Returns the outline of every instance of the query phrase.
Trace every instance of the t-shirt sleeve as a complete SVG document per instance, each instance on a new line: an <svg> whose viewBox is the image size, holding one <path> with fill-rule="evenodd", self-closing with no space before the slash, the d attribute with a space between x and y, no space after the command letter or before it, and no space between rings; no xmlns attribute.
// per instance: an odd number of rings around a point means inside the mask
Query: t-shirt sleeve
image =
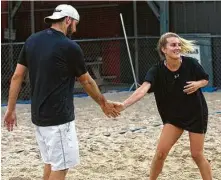
<svg viewBox="0 0 221 180"><path fill-rule="evenodd" d="M196 72L196 80L201 80L206 79L204 80L209 80L209 76L205 71L202 66L201 66L197 60L198 59L193 59L194 69L195 74Z"/></svg>
<svg viewBox="0 0 221 180"><path fill-rule="evenodd" d="M156 82L155 84L156 79L157 69L157 65L154 65L154 66L150 68L146 74L144 81L149 82L151 85L151 87L149 91L147 92L154 92L155 86Z"/></svg>
<svg viewBox="0 0 221 180"><path fill-rule="evenodd" d="M70 45L69 51L68 54L69 52L68 61L68 68L71 74L75 76L75 77L79 77L87 72L86 65L84 59L84 55L82 50L79 45L78 45L74 43Z"/></svg>
<svg viewBox="0 0 221 180"><path fill-rule="evenodd" d="M18 58L18 62L16 63L23 65L27 67L27 62L25 49L25 45L24 44L21 50Z"/></svg>

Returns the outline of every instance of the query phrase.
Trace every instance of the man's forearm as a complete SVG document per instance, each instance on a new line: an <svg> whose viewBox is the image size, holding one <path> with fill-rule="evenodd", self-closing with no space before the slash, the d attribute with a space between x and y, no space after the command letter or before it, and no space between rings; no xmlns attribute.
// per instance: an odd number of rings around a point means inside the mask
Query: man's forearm
<svg viewBox="0 0 221 180"><path fill-rule="evenodd" d="M16 102L18 97L19 91L20 93L21 86L23 79L23 77L14 75L11 80L10 88L9 91L8 106L8 111L13 111L15 110Z"/></svg>
<svg viewBox="0 0 221 180"><path fill-rule="evenodd" d="M101 93L95 81L91 78L90 79L82 83L82 85L84 89L87 93L90 96L100 105L104 105L107 100L105 98Z"/></svg>

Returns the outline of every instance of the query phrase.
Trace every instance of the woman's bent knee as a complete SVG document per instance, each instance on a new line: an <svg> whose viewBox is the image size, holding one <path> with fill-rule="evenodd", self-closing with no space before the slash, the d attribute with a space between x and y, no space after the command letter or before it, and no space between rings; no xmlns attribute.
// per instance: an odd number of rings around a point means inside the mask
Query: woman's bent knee
<svg viewBox="0 0 221 180"><path fill-rule="evenodd" d="M168 154L168 152L166 151L161 150L157 150L155 156L156 159L159 160L165 160Z"/></svg>
<svg viewBox="0 0 221 180"><path fill-rule="evenodd" d="M192 150L191 155L194 161L199 161L203 159L204 157L203 152L201 151L193 151Z"/></svg>

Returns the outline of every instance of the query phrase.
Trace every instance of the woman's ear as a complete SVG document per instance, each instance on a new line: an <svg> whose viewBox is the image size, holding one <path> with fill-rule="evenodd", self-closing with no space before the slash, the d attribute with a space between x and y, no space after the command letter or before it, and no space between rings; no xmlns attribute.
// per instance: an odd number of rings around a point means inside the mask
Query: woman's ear
<svg viewBox="0 0 221 180"><path fill-rule="evenodd" d="M165 54L166 54L166 50L163 46L161 49L161 51Z"/></svg>

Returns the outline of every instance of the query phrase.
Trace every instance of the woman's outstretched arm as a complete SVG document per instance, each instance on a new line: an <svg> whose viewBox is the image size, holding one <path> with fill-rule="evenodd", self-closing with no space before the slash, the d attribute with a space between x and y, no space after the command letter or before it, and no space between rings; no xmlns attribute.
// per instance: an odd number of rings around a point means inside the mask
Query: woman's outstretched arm
<svg viewBox="0 0 221 180"><path fill-rule="evenodd" d="M132 95L123 102L123 105L124 109L125 109L138 101L145 96L145 95L148 91L150 89L151 85L149 82L144 82Z"/></svg>

